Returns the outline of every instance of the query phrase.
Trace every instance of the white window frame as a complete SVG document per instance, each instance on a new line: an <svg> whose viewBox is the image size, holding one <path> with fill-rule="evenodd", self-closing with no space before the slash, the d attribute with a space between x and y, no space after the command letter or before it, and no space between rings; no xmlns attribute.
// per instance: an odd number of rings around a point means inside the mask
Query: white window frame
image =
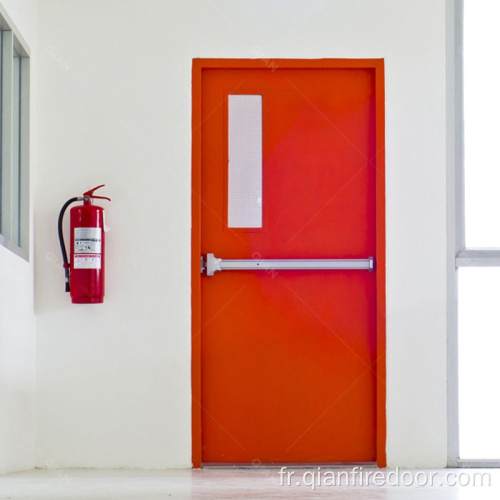
<svg viewBox="0 0 500 500"><path fill-rule="evenodd" d="M30 239L30 163L29 158L30 102L30 69L29 48L4 11L0 8L0 20L1 84L0 93L1 97L0 110L1 123L0 127L1 157L0 172L0 200L1 206L0 215L2 219L0 223L0 244L25 260L29 261ZM13 62L19 57L19 64Z"/></svg>
<svg viewBox="0 0 500 500"><path fill-rule="evenodd" d="M447 406L448 412L448 467L500 467L500 460L481 460L461 459L459 455L459 426L458 375L458 268L463 267L485 267L500 266L500 250L490 250L467 248L465 240L465 195L464 158L463 47L464 0L447 0L446 9L446 23L447 105L447 239L448 243L447 252L447 285L448 297L447 304L448 396Z"/></svg>

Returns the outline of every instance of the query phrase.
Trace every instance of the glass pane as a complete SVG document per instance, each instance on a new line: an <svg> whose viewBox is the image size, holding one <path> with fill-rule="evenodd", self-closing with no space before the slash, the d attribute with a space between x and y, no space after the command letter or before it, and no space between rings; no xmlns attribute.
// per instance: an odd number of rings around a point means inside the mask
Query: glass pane
<svg viewBox="0 0 500 500"><path fill-rule="evenodd" d="M459 453L460 459L500 459L500 434L499 430L500 414L500 401L498 396L500 384L500 268L459 268Z"/></svg>
<svg viewBox="0 0 500 500"><path fill-rule="evenodd" d="M29 252L30 230L29 218L30 208L30 203L29 196L30 192L29 157L29 58L24 57L20 59L20 71L19 78L20 82L19 91L19 126L18 137L19 159L19 246L28 253Z"/></svg>
<svg viewBox="0 0 500 500"><path fill-rule="evenodd" d="M20 62L20 58L14 54L13 63L13 91L12 95L13 103L12 145L12 182L11 219L12 229L11 240L14 244L19 246L20 242L20 159L20 105L21 101L20 88L21 83L20 72L21 67Z"/></svg>
<svg viewBox="0 0 500 500"><path fill-rule="evenodd" d="M228 155L229 159L228 184L228 228L262 228L262 95L229 95L228 104Z"/></svg>
<svg viewBox="0 0 500 500"><path fill-rule="evenodd" d="M498 28L498 20L500 16L500 2L496 0L466 0L464 7L464 105L465 161L465 211L466 247L500 247L500 197L497 190L500 185L500 156L497 149L500 135L500 102L499 81L496 61L500 44L500 32Z"/></svg>
<svg viewBox="0 0 500 500"><path fill-rule="evenodd" d="M0 234L3 234L3 219L4 215L3 202L3 185L2 180L3 176L2 163L2 138L3 134L2 129L2 93L2 86L0 83L0 230ZM3 64L3 37L0 32L0 82L2 82Z"/></svg>

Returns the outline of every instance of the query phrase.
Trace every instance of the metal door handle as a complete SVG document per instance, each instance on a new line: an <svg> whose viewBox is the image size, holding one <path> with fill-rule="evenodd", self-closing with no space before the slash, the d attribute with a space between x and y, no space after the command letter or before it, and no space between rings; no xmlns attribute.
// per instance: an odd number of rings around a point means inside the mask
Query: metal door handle
<svg viewBox="0 0 500 500"><path fill-rule="evenodd" d="M201 273L206 272L206 276L213 276L217 271L230 270L367 270L371 273L374 269L374 258L370 257L366 259L265 259L261 260L253 259L229 260L215 257L213 253L208 253L205 259L201 256Z"/></svg>

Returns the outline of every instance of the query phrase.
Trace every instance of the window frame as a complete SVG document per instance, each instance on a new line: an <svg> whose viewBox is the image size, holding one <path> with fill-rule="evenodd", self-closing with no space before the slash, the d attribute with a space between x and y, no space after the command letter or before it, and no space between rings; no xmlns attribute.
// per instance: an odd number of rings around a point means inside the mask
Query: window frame
<svg viewBox="0 0 500 500"><path fill-rule="evenodd" d="M458 358L459 354L458 343L458 270L463 267L500 267L500 249L487 249L467 248L465 237L465 176L464 153L464 72L463 49L464 17L464 0L447 0L446 9L446 34L447 126L447 238L448 242L447 251L447 323L448 327L447 338L448 361L447 368L448 390L447 399L448 421L448 467L500 467L500 459L487 460L461 459L459 451L459 377Z"/></svg>
<svg viewBox="0 0 500 500"><path fill-rule="evenodd" d="M0 85L0 145L0 204L0 245L29 262L31 239L30 177L30 52L26 43L6 14L0 8ZM18 57L18 74L14 75L15 61Z"/></svg>

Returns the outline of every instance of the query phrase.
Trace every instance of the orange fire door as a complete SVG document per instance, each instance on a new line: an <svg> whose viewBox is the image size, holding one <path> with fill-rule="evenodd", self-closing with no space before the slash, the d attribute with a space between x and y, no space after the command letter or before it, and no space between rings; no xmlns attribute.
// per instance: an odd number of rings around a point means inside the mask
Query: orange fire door
<svg viewBox="0 0 500 500"><path fill-rule="evenodd" d="M194 286L194 306L193 358L194 450L203 464L234 464L339 463L384 461L384 439L383 292L384 273L382 152L383 140L383 97L380 61L318 61L301 64L284 61L248 63L246 68L195 62L202 102L198 111L201 125L194 122L194 147L199 139L201 174L198 194L194 178L194 205L194 233L202 234L198 249L193 240L199 287Z"/></svg>

